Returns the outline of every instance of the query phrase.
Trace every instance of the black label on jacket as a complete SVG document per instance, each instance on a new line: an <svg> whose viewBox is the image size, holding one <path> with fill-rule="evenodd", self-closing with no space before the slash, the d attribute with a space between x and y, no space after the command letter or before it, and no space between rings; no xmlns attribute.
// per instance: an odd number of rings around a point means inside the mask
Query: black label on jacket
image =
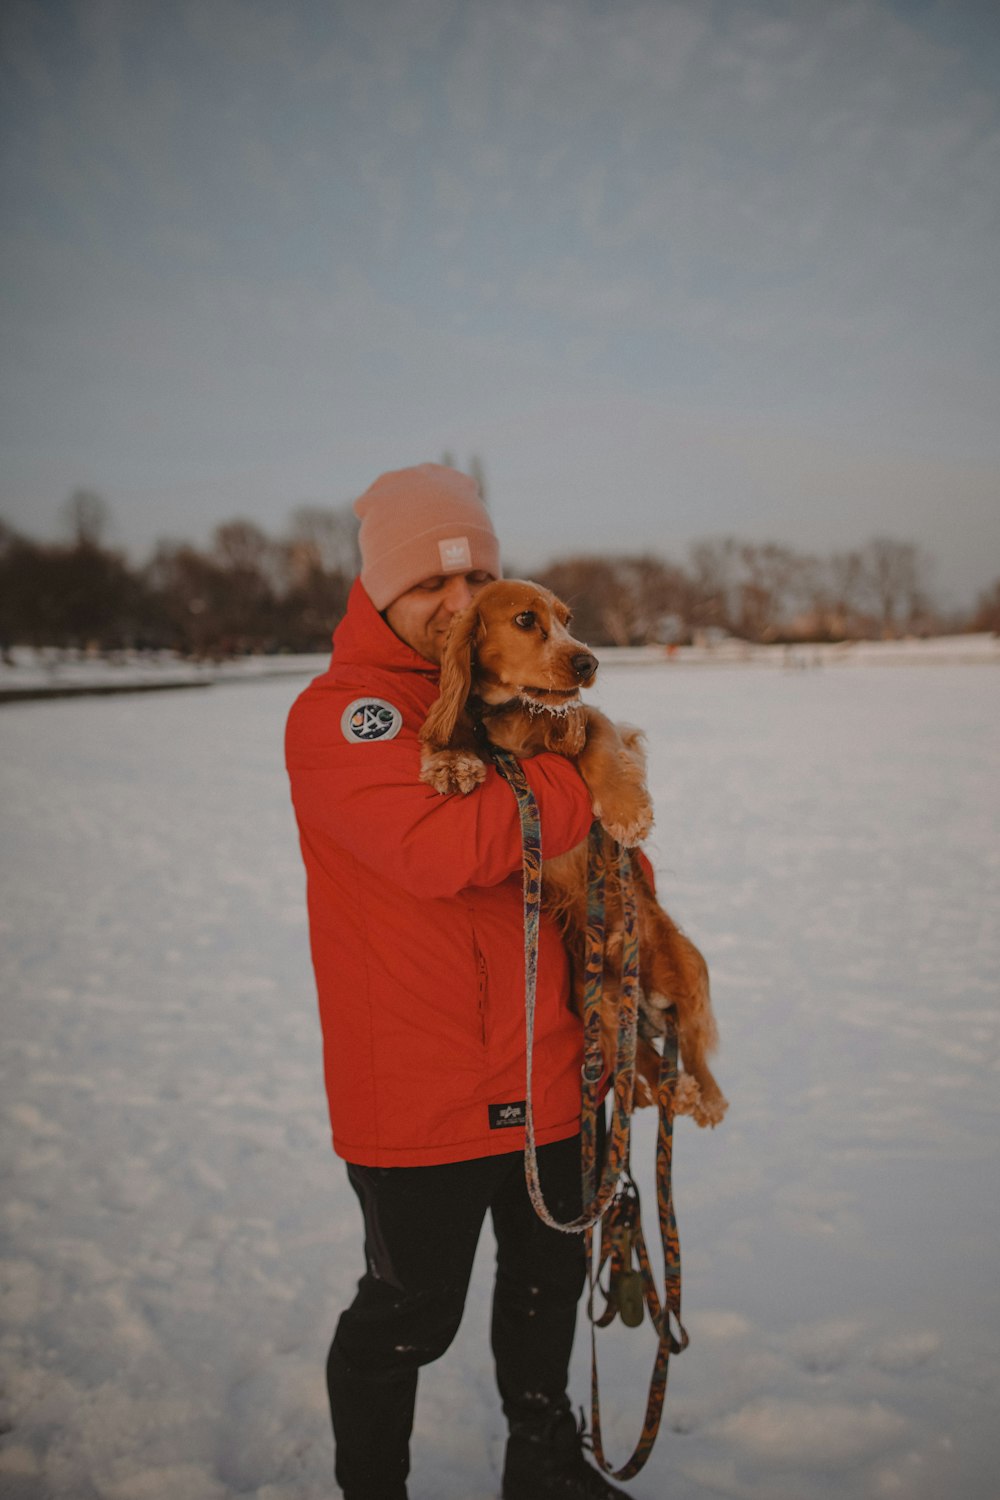
<svg viewBox="0 0 1000 1500"><path fill-rule="evenodd" d="M490 1129L500 1129L512 1127L524 1127L526 1123L526 1105L524 1100L515 1102L488 1105Z"/></svg>

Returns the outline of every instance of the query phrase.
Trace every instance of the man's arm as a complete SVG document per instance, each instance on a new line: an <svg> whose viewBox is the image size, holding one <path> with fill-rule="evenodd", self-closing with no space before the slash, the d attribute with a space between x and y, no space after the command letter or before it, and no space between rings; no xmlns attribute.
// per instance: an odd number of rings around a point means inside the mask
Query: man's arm
<svg viewBox="0 0 1000 1500"><path fill-rule="evenodd" d="M369 743L348 743L341 730L337 695L304 697L292 708L286 738L286 757L294 805L303 837L329 838L378 874L417 895L435 897L452 895L468 886L494 885L521 867L522 854L520 822L514 793L492 768L483 784L472 793L442 796L420 781L420 748L415 729L405 724L392 740ZM539 805L544 856L560 855L587 836L593 816L586 788L572 764L562 756L543 753L523 765Z"/></svg>

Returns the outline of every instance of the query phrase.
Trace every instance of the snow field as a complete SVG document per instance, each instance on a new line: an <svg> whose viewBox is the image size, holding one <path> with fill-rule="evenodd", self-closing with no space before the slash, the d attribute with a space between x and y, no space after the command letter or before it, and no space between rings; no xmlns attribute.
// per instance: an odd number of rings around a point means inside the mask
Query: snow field
<svg viewBox="0 0 1000 1500"><path fill-rule="evenodd" d="M839 1497L993 1500L1000 1463L996 1276L1000 922L1000 673L986 666L780 673L617 666L604 671L597 701L647 730L657 825L650 844L663 900L708 955L723 1041L716 1072L732 1103L728 1120L712 1134L678 1122L674 1177L691 1348L672 1364L663 1432L649 1465L629 1488L640 1500L815 1500ZM0 1109L3 1150L0 1202L0 1495L13 1500L317 1499L334 1493L322 1371L331 1328L361 1269L358 1210L329 1144L299 858L281 761L283 717L301 683L277 680L166 694L30 703L0 709L0 971L4 1000ZM503 1437L488 1348L491 1236L484 1233L465 1323L449 1355L423 1375L414 1445L413 1500L487 1500L497 1494ZM648 1330L599 1335L606 1448L620 1462L635 1442L653 1351ZM573 1394L587 1403L590 1340L581 1321ZM652 1120L640 1118L634 1152L641 1187L651 1154Z"/></svg>

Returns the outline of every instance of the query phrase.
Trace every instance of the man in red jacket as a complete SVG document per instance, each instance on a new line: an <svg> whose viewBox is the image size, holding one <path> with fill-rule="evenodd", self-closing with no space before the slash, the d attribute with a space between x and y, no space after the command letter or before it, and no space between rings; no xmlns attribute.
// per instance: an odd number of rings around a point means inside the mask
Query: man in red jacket
<svg viewBox="0 0 1000 1500"><path fill-rule="evenodd" d="M482 1222L489 1211L498 1245L491 1336L499 1390L509 1427L503 1479L503 1500L604 1500L621 1494L586 1462L565 1387L584 1269L581 1237L552 1231L535 1216L524 1183L525 1040L520 825L514 795L493 769L472 794L442 797L420 781L418 731L438 692L440 654L451 620L501 568L498 542L474 481L450 468L426 464L382 475L357 502L363 568L336 633L330 668L301 694L289 716L285 750L307 879L311 948L318 990L333 1141L362 1207L366 1269L355 1298L338 1322L326 1368L339 1484L347 1500L405 1500L418 1368L442 1355L458 1330ZM579 1212L580 1022L570 1009L567 959L556 927L543 919L539 950L533 1096L543 1186L553 1211L565 1220ZM585 838L593 815L584 785L567 759L543 753L524 765L540 810L545 855L560 854Z"/></svg>

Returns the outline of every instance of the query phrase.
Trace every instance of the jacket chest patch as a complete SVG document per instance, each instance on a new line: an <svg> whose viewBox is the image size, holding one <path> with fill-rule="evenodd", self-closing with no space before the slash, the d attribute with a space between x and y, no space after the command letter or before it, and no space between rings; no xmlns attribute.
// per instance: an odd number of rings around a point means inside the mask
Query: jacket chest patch
<svg viewBox="0 0 1000 1500"><path fill-rule="evenodd" d="M355 699L345 708L341 720L341 730L346 740L355 743L370 743L395 738L402 726L402 714L396 707L383 699L371 697Z"/></svg>
<svg viewBox="0 0 1000 1500"><path fill-rule="evenodd" d="M488 1105L489 1119L489 1125L491 1130L515 1127L524 1127L526 1123L526 1105L524 1100L508 1103Z"/></svg>

